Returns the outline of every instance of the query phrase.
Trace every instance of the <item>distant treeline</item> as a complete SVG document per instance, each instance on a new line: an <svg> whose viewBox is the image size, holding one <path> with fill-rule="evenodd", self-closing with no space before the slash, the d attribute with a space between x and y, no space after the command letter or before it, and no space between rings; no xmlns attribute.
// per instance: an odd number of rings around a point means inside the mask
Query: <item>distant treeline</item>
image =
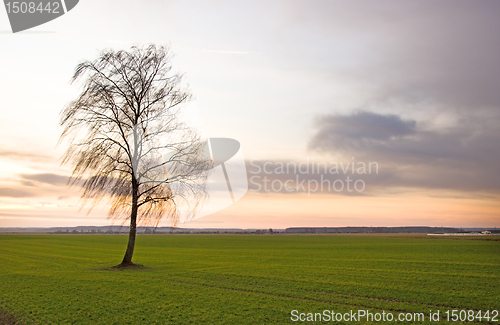
<svg viewBox="0 0 500 325"><path fill-rule="evenodd" d="M470 232L470 229L457 228L437 227L413 226L407 227L293 227L285 229L285 233L451 233ZM500 231L495 229L490 230L493 233ZM486 228L480 230L489 230Z"/></svg>

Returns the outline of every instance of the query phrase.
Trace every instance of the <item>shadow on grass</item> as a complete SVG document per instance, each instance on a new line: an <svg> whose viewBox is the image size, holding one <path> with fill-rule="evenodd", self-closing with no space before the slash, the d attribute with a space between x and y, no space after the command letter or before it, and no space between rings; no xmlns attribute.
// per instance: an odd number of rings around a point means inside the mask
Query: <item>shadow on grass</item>
<svg viewBox="0 0 500 325"><path fill-rule="evenodd" d="M99 268L94 269L94 270L99 271L120 271L139 270L148 270L152 269L151 267L147 267L141 264L135 264L131 263L133 264L127 264L125 265L121 264L109 267Z"/></svg>

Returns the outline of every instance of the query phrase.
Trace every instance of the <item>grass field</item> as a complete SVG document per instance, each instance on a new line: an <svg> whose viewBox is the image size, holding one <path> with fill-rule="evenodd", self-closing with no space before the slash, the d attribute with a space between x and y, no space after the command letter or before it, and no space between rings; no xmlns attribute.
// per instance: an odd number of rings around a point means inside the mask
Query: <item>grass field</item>
<svg viewBox="0 0 500 325"><path fill-rule="evenodd" d="M120 263L128 237L119 235L0 235L0 309L16 315L22 322L44 324L291 324L291 311L321 313L325 310L344 312L363 309L372 312L425 313L425 321L412 323L448 323L444 317L440 321L428 322L429 310L440 311L441 317L447 309L500 310L500 241L438 239L421 236L405 238L401 236L367 236L209 235L138 235L134 262L145 265L143 269L111 271L105 268ZM496 322L491 320L485 323L499 324L500 315Z"/></svg>

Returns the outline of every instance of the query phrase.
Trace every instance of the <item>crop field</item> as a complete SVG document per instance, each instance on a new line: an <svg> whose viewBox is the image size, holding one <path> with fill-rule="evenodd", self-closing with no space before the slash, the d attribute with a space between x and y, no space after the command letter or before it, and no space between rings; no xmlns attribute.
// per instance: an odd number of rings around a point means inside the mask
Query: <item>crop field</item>
<svg viewBox="0 0 500 325"><path fill-rule="evenodd" d="M15 315L20 323L51 324L275 324L308 323L308 315L348 313L363 310L373 313L409 314L424 313L424 321L403 321L409 324L449 324L445 312L454 310L477 314L481 309L481 317L456 323L500 323L500 317L492 318L493 310L500 310L500 240L465 240L434 238L428 236L282 235L138 235L134 262L144 264L143 268L128 270L109 269L121 261L128 237L120 235L0 235L0 309L4 315ZM316 318L316 323L366 323L367 319L330 322ZM429 313L440 310L439 318L429 321ZM481 318L488 311L489 319ZM297 319L293 322L293 310Z"/></svg>

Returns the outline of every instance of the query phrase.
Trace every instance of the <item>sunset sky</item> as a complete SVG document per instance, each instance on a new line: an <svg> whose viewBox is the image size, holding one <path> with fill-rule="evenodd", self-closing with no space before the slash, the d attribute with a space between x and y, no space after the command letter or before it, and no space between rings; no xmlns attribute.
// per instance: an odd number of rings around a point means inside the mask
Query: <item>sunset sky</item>
<svg viewBox="0 0 500 325"><path fill-rule="evenodd" d="M245 228L283 228L297 226L416 226L500 227L500 9L500 0L387 1L112 1L82 0L74 9L57 19L24 32L12 34L6 11L0 8L0 137L0 227L33 227L107 225L106 205L101 205L89 214L79 210L80 188L66 186L71 170L71 165L60 166L60 158L67 146L57 143L62 130L59 124L59 112L81 92L81 84L69 84L75 66L82 61L95 59L103 48L127 49L136 44L169 44L175 53L174 68L183 73L196 98L189 109L198 109L202 132L208 137L225 137L239 140L246 161L250 188L243 198L228 208L185 224L180 227ZM323 176L330 181L351 179L364 181L363 191L303 190L295 184L298 177L307 184L321 183ZM276 168L287 164L313 167L321 162L330 167L338 166L339 174L289 171L280 173ZM374 162L378 170L365 173L343 171L341 166L359 166ZM292 179L293 191L283 188L265 191L263 177L278 185Z"/></svg>

